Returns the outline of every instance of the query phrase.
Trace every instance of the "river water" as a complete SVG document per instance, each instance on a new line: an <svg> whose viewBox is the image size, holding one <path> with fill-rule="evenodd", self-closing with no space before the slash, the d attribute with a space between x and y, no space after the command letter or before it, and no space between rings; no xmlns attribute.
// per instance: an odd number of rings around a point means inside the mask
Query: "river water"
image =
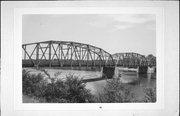
<svg viewBox="0 0 180 116"><path fill-rule="evenodd" d="M155 88L156 86L156 73L146 74L139 74L135 72L131 72L125 71L127 72L122 72L121 75L120 79L122 83L126 83L122 85L125 86L129 88L130 88L131 92L137 97L137 99L141 100L144 96L145 95L144 90L144 88ZM100 81L92 82L88 82L86 86L87 86L88 90L89 88L93 94L99 94L97 93L102 92L104 87L106 86L107 82L106 80L102 80Z"/></svg>
<svg viewBox="0 0 180 116"><path fill-rule="evenodd" d="M146 74L138 74L137 72L129 71L121 71L120 74L121 74L120 77L118 77L123 84L124 82L123 86L125 86L131 89L131 92L138 98L136 99L141 99L143 98L145 94L144 92L144 88L152 88L156 87L156 73ZM91 78L96 78L101 77L102 73L103 72L95 71L86 71L72 70L54 69L46 69L51 76L53 77L54 74L58 72L60 72L60 75L58 75L58 78L65 78L67 74L72 74L79 77L80 78L88 79ZM86 88L90 90L92 94L96 95L101 92L102 92L104 87L106 86L107 82L107 80L98 80L100 81L87 82L86 84ZM42 71L31 68L26 68L26 70L28 70L32 73L38 74L39 73L43 74L44 75Z"/></svg>

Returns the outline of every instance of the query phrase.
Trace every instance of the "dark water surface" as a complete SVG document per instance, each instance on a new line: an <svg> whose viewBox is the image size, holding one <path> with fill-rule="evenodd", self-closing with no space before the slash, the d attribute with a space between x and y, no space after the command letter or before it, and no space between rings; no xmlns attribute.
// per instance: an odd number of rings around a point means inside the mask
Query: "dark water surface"
<svg viewBox="0 0 180 116"><path fill-rule="evenodd" d="M139 74L135 72L122 72L120 79L122 83L126 83L124 84L123 85L131 89L131 92L138 98L136 99L141 99L143 98L145 94L144 92L144 88L152 88L156 87L156 73L148 74ZM91 90L92 94L97 94L103 91L103 87L106 86L107 82L107 80L99 80L101 81L89 82L88 82L86 87Z"/></svg>

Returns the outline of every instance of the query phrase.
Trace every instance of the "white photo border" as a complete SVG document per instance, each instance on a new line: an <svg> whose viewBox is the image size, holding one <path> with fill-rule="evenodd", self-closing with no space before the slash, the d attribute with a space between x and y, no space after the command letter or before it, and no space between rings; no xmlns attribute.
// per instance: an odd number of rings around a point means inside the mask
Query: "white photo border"
<svg viewBox="0 0 180 116"><path fill-rule="evenodd" d="M161 7L66 7L54 8L48 7L50 8L15 8L14 11L14 53L17 53L14 57L14 110L100 110L117 110L130 109L145 110L152 109L163 109L164 107L164 9ZM156 103L58 103L60 104L54 103L22 103L22 57L21 59L22 53L22 16L25 14L155 14L156 16L156 54L157 66L156 87L157 99Z"/></svg>

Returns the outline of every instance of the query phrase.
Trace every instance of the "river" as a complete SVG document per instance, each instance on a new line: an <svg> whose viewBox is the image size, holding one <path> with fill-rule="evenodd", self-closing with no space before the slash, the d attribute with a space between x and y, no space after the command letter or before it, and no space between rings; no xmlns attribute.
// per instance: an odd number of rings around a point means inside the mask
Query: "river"
<svg viewBox="0 0 180 116"><path fill-rule="evenodd" d="M138 99L142 99L143 96L144 98L144 88L148 87L149 88L155 88L156 86L156 73L144 74L138 74L137 72L129 71L121 71L121 73L120 77L118 77L122 83L124 83L123 85L128 87L130 88L132 93L134 93L135 97L136 95ZM58 75L58 78L65 78L67 74L72 74L79 77L80 78L88 79L89 78L96 78L101 77L101 72L97 71L86 71L72 70L54 69L46 69L51 76L53 77L55 73L60 72L60 75ZM96 95L101 92L103 91L104 86L106 86L107 82L107 80L98 80L100 81L87 82L86 84L86 88L90 90L92 94ZM31 68L26 68L24 69L31 71L29 72L37 74L40 73L44 75L42 71Z"/></svg>

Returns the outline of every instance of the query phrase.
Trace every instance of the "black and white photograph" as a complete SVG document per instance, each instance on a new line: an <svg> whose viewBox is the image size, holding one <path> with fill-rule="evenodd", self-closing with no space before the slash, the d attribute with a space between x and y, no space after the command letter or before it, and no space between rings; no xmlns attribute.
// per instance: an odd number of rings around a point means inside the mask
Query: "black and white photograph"
<svg viewBox="0 0 180 116"><path fill-rule="evenodd" d="M64 14L60 15L56 14L48 15L37 14L33 15L22 15L22 75L23 103L133 103L135 102L152 103L156 102L156 15L152 14Z"/></svg>
<svg viewBox="0 0 180 116"><path fill-rule="evenodd" d="M10 1L6 2L2 2L1 21L1 36L0 75L0 84L1 88L0 93L0 112L2 116L63 116L78 115L97 116L101 115L106 116L146 116L179 116L179 68L178 64L179 52L179 26L179 13L177 1L152 1L148 0L144 1L113 1L107 0L89 1L85 0L75 1L40 1L16 2Z"/></svg>

